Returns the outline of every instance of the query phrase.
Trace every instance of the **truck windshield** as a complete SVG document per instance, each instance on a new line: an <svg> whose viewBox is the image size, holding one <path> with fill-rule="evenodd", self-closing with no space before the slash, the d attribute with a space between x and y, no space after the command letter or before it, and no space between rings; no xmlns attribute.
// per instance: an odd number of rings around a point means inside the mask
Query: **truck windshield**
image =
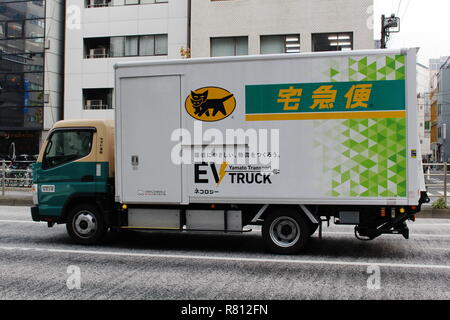
<svg viewBox="0 0 450 320"><path fill-rule="evenodd" d="M93 132L92 130L63 130L59 131L56 131L49 137L47 147L46 147L43 159L43 169L48 169L85 157L91 152Z"/></svg>

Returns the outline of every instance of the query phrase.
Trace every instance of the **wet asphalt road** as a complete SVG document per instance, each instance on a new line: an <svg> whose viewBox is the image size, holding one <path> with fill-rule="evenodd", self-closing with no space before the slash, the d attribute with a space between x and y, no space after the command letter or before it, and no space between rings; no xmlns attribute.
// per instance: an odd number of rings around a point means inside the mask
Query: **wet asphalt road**
<svg viewBox="0 0 450 320"><path fill-rule="evenodd" d="M420 219L410 224L411 236L409 241L398 235L386 235L370 242L362 242L354 239L352 226L332 226L324 229L324 236L321 241L316 234L312 237L308 249L301 256L279 256L266 253L263 248L259 230L240 235L219 235L164 233L135 233L116 235L110 234L103 245L87 247L72 244L66 233L65 226L56 226L50 230L44 223L32 223L28 207L0 207L0 299L277 299L450 299L450 219Z"/></svg>

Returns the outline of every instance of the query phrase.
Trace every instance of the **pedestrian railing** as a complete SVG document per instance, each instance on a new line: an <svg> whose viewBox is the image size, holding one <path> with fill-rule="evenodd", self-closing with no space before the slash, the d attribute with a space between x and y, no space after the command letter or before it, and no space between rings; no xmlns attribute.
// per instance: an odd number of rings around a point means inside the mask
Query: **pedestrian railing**
<svg viewBox="0 0 450 320"><path fill-rule="evenodd" d="M449 175L450 163L424 163L423 166L425 180L425 184L428 195L431 199L436 198L443 198L446 204L447 202L449 187Z"/></svg>
<svg viewBox="0 0 450 320"><path fill-rule="evenodd" d="M0 184L2 196L6 196L5 195L7 191L31 191L32 185L32 170L31 166L34 161L13 161L1 160L0 173Z"/></svg>

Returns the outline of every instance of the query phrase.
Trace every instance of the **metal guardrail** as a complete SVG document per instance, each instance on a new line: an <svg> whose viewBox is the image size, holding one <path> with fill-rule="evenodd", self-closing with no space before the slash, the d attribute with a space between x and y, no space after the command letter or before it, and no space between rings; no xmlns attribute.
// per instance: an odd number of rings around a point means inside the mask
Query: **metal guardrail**
<svg viewBox="0 0 450 320"><path fill-rule="evenodd" d="M31 164L35 162L31 161L13 161L1 160L0 173L0 184L2 196L5 196L6 191L31 191L32 183L32 171Z"/></svg>
<svg viewBox="0 0 450 320"><path fill-rule="evenodd" d="M449 186L449 174L448 169L450 169L450 163L423 163L425 182L426 189L429 197L432 198L443 198L446 204L447 203ZM441 190L435 190L439 188Z"/></svg>

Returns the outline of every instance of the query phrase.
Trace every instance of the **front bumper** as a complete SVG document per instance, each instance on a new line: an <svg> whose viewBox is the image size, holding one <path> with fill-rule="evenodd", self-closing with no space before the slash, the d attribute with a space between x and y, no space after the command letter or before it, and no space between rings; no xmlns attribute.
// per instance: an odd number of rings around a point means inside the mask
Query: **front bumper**
<svg viewBox="0 0 450 320"><path fill-rule="evenodd" d="M36 222L40 222L41 220L39 213L39 208L38 206L35 206L31 207L31 212L32 220Z"/></svg>

